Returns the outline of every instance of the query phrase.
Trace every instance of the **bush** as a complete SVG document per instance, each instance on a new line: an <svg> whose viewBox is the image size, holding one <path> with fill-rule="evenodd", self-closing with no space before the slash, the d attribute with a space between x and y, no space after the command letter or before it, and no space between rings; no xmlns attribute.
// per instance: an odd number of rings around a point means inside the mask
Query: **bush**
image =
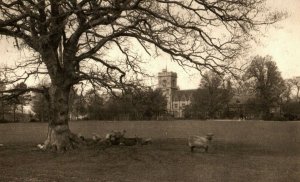
<svg viewBox="0 0 300 182"><path fill-rule="evenodd" d="M290 103L286 103L282 106L283 114L284 112L283 117L287 120L293 121L294 120L299 120L300 118L300 103L298 102L288 102Z"/></svg>
<svg viewBox="0 0 300 182"><path fill-rule="evenodd" d="M6 119L0 119L0 123L7 123L12 122Z"/></svg>
<svg viewBox="0 0 300 182"><path fill-rule="evenodd" d="M28 121L31 122L39 122L39 120L35 118L32 118Z"/></svg>

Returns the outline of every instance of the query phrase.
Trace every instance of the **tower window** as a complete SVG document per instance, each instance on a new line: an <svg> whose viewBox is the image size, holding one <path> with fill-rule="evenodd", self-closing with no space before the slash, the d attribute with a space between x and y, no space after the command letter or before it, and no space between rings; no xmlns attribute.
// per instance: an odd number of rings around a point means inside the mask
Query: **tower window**
<svg viewBox="0 0 300 182"><path fill-rule="evenodd" d="M163 80L162 85L164 87L166 87L167 83L167 81L165 80Z"/></svg>

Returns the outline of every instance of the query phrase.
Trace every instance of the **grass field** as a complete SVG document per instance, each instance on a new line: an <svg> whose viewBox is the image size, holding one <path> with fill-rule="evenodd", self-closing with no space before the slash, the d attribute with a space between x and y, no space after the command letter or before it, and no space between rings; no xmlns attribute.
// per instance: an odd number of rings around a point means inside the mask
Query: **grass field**
<svg viewBox="0 0 300 182"><path fill-rule="evenodd" d="M91 137L93 132L103 137L110 130L127 130L127 136L153 137L153 145L125 147L127 146L116 146L108 148L87 148L75 150L60 154L37 150L36 145L46 139L47 125L43 123L22 123L0 124L0 143L4 144L0 149L0 181L63 181L135 181L139 182L146 181L160 182L169 181L185 181L189 182L198 181L226 181L230 182L235 181L287 182L300 181L300 122L228 121L124 121L120 122L86 121L70 122L72 132L80 133L87 137ZM192 134L203 135L207 133L214 133L215 137L207 154L199 151L191 153L187 145L186 137Z"/></svg>

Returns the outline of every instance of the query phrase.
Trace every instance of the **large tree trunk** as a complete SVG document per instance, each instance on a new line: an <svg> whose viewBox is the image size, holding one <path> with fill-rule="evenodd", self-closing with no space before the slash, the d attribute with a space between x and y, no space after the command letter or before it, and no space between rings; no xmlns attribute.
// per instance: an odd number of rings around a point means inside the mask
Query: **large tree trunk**
<svg viewBox="0 0 300 182"><path fill-rule="evenodd" d="M69 119L69 99L71 88L74 83L74 75L75 71L73 66L67 57L73 57L69 55L71 53L69 52L65 54L61 52L55 52L59 47L61 50L60 43L55 45L55 41L50 45L44 45L44 52L42 55L43 59L46 64L49 75L51 79L51 87L49 88L48 95L46 96L49 102L49 122L47 138L45 142L46 148L54 149L59 151L63 151L71 149L76 144L80 141L77 136L70 131L68 123ZM57 39L61 39L58 35Z"/></svg>
<svg viewBox="0 0 300 182"><path fill-rule="evenodd" d="M50 118L47 137L45 144L46 148L54 149L60 151L64 151L70 149L74 147L75 135L71 133L68 123L69 119L68 115L69 111L69 99L70 87L52 85L49 91L50 107Z"/></svg>

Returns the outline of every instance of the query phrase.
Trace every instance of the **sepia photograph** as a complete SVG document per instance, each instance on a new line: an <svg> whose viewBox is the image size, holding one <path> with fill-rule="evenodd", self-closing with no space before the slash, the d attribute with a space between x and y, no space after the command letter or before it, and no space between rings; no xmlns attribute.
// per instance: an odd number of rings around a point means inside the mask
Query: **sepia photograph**
<svg viewBox="0 0 300 182"><path fill-rule="evenodd" d="M73 0L0 0L0 182L295 182L300 181L300 0Z"/></svg>

